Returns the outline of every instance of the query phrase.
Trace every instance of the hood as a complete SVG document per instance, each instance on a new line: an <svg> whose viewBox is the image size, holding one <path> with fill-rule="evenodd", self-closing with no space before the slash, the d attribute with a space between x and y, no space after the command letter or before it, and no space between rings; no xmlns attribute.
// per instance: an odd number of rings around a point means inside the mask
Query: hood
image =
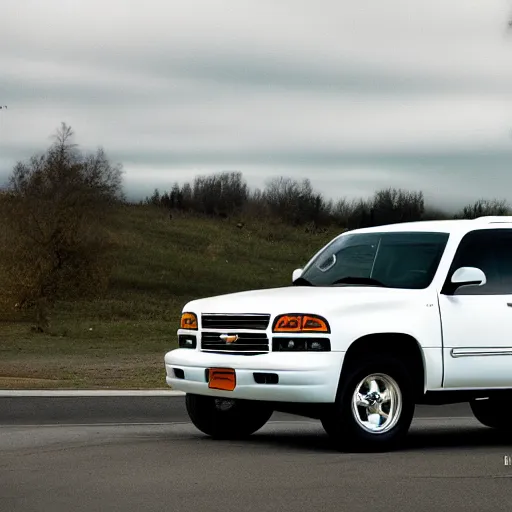
<svg viewBox="0 0 512 512"><path fill-rule="evenodd" d="M288 287L247 291L196 300L188 303L184 310L198 314L209 313L261 313L265 314L304 313L327 315L331 312L363 305L368 306L384 303L389 306L394 303L406 301L410 302L413 298L425 297L426 290L413 290L395 289L367 286L346 286L326 287L292 286Z"/></svg>

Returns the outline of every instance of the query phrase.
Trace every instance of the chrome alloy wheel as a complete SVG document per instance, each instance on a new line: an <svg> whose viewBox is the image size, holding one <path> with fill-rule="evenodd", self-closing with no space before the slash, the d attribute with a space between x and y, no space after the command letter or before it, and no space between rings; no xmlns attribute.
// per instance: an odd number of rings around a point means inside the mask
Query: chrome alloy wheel
<svg viewBox="0 0 512 512"><path fill-rule="evenodd" d="M352 399L352 411L357 424L366 431L373 434L381 434L389 431L398 423L402 409L402 394L398 385L394 379L387 375L383 374L371 374L363 379L356 387Z"/></svg>

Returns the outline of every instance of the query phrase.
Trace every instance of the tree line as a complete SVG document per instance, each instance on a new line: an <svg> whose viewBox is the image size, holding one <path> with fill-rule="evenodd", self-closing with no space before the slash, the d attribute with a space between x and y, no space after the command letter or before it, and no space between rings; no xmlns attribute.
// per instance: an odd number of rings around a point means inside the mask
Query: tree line
<svg viewBox="0 0 512 512"><path fill-rule="evenodd" d="M179 184L175 183L169 191L162 192L156 188L151 196L145 198L141 203L165 208L172 212L194 213L223 218L239 216L248 217L273 218L294 226L312 225L316 228L336 225L349 230L354 229L403 222L426 220L438 220L451 218L470 219L488 215L509 215L511 210L506 201L480 199L463 207L453 215L427 206L422 192L391 188L376 191L372 197L350 200L342 198L335 201L326 199L323 195L314 189L308 178L301 181L286 177L278 177L270 179L263 189L250 190L241 172L226 172L204 176L198 176L190 183Z"/></svg>
<svg viewBox="0 0 512 512"><path fill-rule="evenodd" d="M48 330L50 312L58 300L101 296L108 286L115 260L109 220L120 204L127 204L123 191L122 166L111 162L102 147L93 152L82 152L75 143L72 129L63 123L54 136L54 141L46 151L14 166L6 186L0 191L0 319L14 309L27 312L35 322L34 328L42 333ZM378 191L370 198L349 201L344 199L328 200L314 189L310 181L279 177L269 180L263 190L250 190L240 171L196 177L191 183L175 184L169 191L162 193L158 190L141 202L174 212L191 213L222 218L277 219L290 225L324 229L332 224L349 229L392 223L448 217L443 213L426 208L422 192L389 188ZM463 208L455 217L472 218L485 215L505 215L511 213L506 202L480 200Z"/></svg>

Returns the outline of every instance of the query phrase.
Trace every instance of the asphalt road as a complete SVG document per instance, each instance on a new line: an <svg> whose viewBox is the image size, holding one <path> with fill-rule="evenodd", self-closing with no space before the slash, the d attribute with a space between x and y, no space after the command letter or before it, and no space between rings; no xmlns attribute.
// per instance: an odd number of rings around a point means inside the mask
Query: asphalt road
<svg viewBox="0 0 512 512"><path fill-rule="evenodd" d="M247 441L227 442L208 439L188 423L181 398L147 397L39 398L0 398L0 512L140 511L247 512L323 510L328 511L510 511L512 507L512 466L504 465L504 456L512 454L510 438L478 425L465 405L419 408L405 446L400 451L380 454L346 454L333 452L319 422L281 414L274 416L264 428Z"/></svg>

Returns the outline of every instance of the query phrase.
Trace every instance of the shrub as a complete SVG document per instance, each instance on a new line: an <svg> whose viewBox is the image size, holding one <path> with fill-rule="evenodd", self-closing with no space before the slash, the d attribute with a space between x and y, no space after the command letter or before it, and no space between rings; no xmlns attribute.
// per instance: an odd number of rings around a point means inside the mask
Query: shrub
<svg viewBox="0 0 512 512"><path fill-rule="evenodd" d="M0 202L1 214L3 221L0 233L0 290L2 301L22 309L29 309L35 312L37 328L43 331L48 328L48 311L58 299L96 295L106 288L111 268L110 245L105 222L114 205L123 198L121 166L110 163L104 151L100 148L94 154L81 154L71 140L73 134L70 128L63 124L57 133L55 143L42 155L33 157L27 162L17 162L10 176L6 193Z"/></svg>

